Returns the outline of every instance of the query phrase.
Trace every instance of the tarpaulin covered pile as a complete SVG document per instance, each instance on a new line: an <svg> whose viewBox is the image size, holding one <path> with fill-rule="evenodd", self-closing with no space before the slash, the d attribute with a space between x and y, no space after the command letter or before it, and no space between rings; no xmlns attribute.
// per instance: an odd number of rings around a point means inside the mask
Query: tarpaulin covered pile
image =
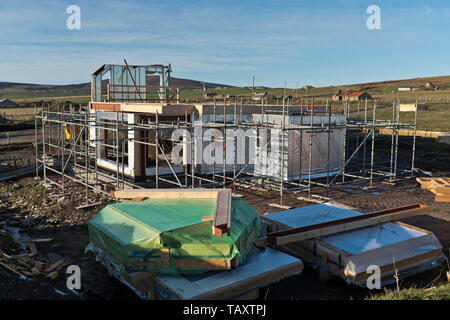
<svg viewBox="0 0 450 320"><path fill-rule="evenodd" d="M205 216L214 216L216 200L211 198L199 199L163 199L153 198L141 201L127 201L109 205L100 211L95 217L91 219L88 226L90 242L86 250L92 252L108 262L119 272L131 272L144 271L168 274L192 274L201 273L211 270L226 270L236 267L243 262L260 230L260 222L256 210L241 199L233 199L231 203L231 231L229 236L225 235L221 238L212 235L212 221L203 221Z"/></svg>

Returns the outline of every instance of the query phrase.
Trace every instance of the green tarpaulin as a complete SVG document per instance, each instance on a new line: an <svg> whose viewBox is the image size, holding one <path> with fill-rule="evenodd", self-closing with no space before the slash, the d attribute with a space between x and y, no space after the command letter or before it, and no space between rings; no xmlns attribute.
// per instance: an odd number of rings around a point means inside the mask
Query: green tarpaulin
<svg viewBox="0 0 450 320"><path fill-rule="evenodd" d="M231 229L230 236L225 235L221 238L212 235L212 221L202 221L202 217L214 215L216 199L210 199L149 199L142 201L128 201L109 205L100 211L89 223L89 230L90 242L86 250L93 252L110 263L119 272L128 272L145 271L169 274L192 273L202 273L209 270L221 270L235 267L244 260L254 241L258 237L260 229L260 223L256 210L241 199L233 199L231 206Z"/></svg>

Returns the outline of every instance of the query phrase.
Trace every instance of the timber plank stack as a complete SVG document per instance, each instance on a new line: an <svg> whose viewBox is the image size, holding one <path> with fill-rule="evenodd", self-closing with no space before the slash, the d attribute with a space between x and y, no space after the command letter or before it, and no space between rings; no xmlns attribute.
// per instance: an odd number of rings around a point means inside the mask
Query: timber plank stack
<svg viewBox="0 0 450 320"><path fill-rule="evenodd" d="M420 177L422 178L416 178L416 181L421 184L422 189L426 189L430 191L435 194L435 202L450 202L450 177L440 178L426 178Z"/></svg>
<svg viewBox="0 0 450 320"><path fill-rule="evenodd" d="M90 242L87 247L105 267L111 275L130 288L142 299L186 300L191 299L254 299L259 297L258 290L282 279L301 273L304 264L300 259L271 248L254 248L253 244L259 237L262 224L256 210L239 197L233 195L231 189L129 189L115 190L111 193L119 202L106 206L89 221ZM139 236L135 238L135 229L140 230Z"/></svg>
<svg viewBox="0 0 450 320"><path fill-rule="evenodd" d="M142 299L147 300L251 300L259 298L259 289L294 275L300 274L303 269L303 263L300 259L270 248L253 249L245 264L231 272L218 271L200 275L194 275L172 276L146 272L124 273L118 273L107 260L97 256L96 259L101 262L111 275L130 288Z"/></svg>
<svg viewBox="0 0 450 320"><path fill-rule="evenodd" d="M12 255L8 254L0 249L0 269L6 270L6 271L17 275L23 278L38 277L45 277L49 279L54 280L58 278L60 269L68 265L65 261L61 260L51 263L45 260L41 260L37 258L38 252L34 242L30 242L28 245L29 252L27 253ZM7 236L6 231L0 229L0 236Z"/></svg>
<svg viewBox="0 0 450 320"><path fill-rule="evenodd" d="M333 275L341 278L347 282L365 287L370 274L366 269L372 265L380 266L381 286L387 285L394 282L393 274L397 270L402 278L439 266L442 259L442 246L431 232L396 221L405 217L426 213L429 209L426 205L418 204L383 211L370 214L366 214L332 203L326 203L267 214L261 217L267 226L267 243L289 254L298 257L318 270L321 275L326 277ZM264 242L260 241L257 245Z"/></svg>

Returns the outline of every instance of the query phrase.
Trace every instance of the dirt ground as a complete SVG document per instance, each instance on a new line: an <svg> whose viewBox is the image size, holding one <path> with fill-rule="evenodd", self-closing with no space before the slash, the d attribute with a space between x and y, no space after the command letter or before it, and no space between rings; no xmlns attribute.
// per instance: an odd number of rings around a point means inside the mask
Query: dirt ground
<svg viewBox="0 0 450 320"><path fill-rule="evenodd" d="M30 130L12 131L8 131L0 132L0 145L2 145L10 143L17 143L34 142L35 140L35 130L33 129L28 129ZM38 129L38 134L40 137L41 133L41 129Z"/></svg>
<svg viewBox="0 0 450 320"><path fill-rule="evenodd" d="M100 263L96 262L93 256L84 252L88 239L87 223L102 207L113 201L98 193L92 201L102 201L101 205L84 210L75 208L84 202L85 190L83 186L66 182L64 195L58 187L45 188L40 180L30 176L25 178L12 180L0 183L0 229L16 230L14 240L9 236L0 236L0 249L10 255L19 254L25 250L21 245L31 239L51 238L51 241L36 243L38 254L36 258L49 264L61 259L67 263L80 266L82 273L82 289L77 292L68 291L66 287L64 269L60 270L58 279L54 280L39 276L26 280L0 267L0 299L92 299L105 300L116 299L125 300L138 298L132 291L110 276ZM375 189L363 190L360 185L351 185L330 191L329 195L336 202L354 207L364 212L370 212L418 202L424 203L430 206L431 212L426 215L404 219L404 222L432 231L444 246L444 252L448 255L450 244L450 203L435 203L433 194L426 190L422 190L415 180L402 178L395 186L376 181ZM302 274L282 281L260 291L260 299L360 299L368 296L376 292L345 284L341 279L320 280L316 271L306 265ZM244 195L243 199L256 208L260 214L282 210L267 205L271 203L280 203L279 193L250 193L235 189L235 192ZM441 269L437 268L409 278L401 282L402 287L425 287L437 284L445 280ZM439 157L433 158L425 155L419 155L418 166L425 170L432 170L435 176L450 176L450 164ZM297 200L295 196L290 195L283 198L283 204L298 207L312 205L310 203ZM34 153L33 149L19 151L23 155ZM0 161L4 158L8 158L10 154L0 154ZM316 192L324 191L317 188ZM429 160L434 159L434 163Z"/></svg>

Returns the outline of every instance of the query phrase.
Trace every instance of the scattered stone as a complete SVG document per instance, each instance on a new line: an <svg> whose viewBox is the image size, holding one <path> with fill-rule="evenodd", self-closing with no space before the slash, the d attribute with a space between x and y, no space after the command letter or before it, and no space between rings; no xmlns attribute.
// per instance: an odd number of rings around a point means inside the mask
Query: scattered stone
<svg viewBox="0 0 450 320"><path fill-rule="evenodd" d="M28 245L28 246L30 250L30 255L34 256L37 255L38 252L35 244L31 242Z"/></svg>
<svg viewBox="0 0 450 320"><path fill-rule="evenodd" d="M34 268L40 271L40 272L44 270L47 264L45 262L41 261L36 261L33 268Z"/></svg>
<svg viewBox="0 0 450 320"><path fill-rule="evenodd" d="M41 274L41 273L37 268L33 267L31 270L32 277L33 276L37 276Z"/></svg>
<svg viewBox="0 0 450 320"><path fill-rule="evenodd" d="M44 272L49 273L51 273L59 268L65 263L64 260L59 260L57 261L46 268Z"/></svg>
<svg viewBox="0 0 450 320"><path fill-rule="evenodd" d="M17 255L13 256L14 259L18 261L20 261L26 265L27 265L32 262L33 259L30 255L26 254L20 254L22 255Z"/></svg>

